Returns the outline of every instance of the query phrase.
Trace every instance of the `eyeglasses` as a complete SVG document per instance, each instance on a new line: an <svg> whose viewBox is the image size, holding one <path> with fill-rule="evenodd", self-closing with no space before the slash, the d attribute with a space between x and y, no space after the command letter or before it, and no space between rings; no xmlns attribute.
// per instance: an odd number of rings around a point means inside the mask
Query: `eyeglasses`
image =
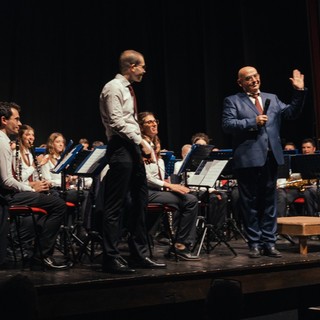
<svg viewBox="0 0 320 320"><path fill-rule="evenodd" d="M140 65L142 64L138 65L134 65L137 67L140 67L146 71L147 66L145 65Z"/></svg>
<svg viewBox="0 0 320 320"><path fill-rule="evenodd" d="M159 124L159 120L157 119L153 120L144 121L144 124L150 125L155 124L159 125L157 124Z"/></svg>
<svg viewBox="0 0 320 320"><path fill-rule="evenodd" d="M248 82L253 81L255 79L259 79L260 77L259 73L258 73L254 74L255 75L245 77L244 80Z"/></svg>

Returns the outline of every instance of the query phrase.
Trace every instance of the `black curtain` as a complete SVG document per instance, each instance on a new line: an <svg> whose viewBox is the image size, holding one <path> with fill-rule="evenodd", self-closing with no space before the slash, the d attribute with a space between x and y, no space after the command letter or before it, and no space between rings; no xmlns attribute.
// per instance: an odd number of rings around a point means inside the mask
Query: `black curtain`
<svg viewBox="0 0 320 320"><path fill-rule="evenodd" d="M305 75L306 85L310 91L303 115L296 121L282 123L282 138L300 144L303 138L316 137L315 108L313 101L313 85L307 12L305 0L272 3L264 0L257 2L252 0L196 1L191 5L181 2L169 0L137 1L114 1L98 0L77 2L64 0L44 1L2 0L0 6L0 100L17 102L22 108L21 121L32 126L36 129L36 146L46 142L47 137L54 131L62 132L66 138L76 142L81 138L106 141L99 113L99 94L104 84L115 76L118 70L118 59L120 52L126 49L134 49L144 53L147 66L147 73L141 84L135 84L139 111L152 110L160 120L159 133L163 148L175 151L179 158L181 145L190 142L191 136L198 131L205 132L212 138L212 143L220 148L231 148L231 140L221 129L221 117L223 98L240 90L236 82L238 70L245 65L255 66L261 75L262 82L261 91L276 93L282 101L289 102L292 93L289 78L294 68L300 69Z"/></svg>

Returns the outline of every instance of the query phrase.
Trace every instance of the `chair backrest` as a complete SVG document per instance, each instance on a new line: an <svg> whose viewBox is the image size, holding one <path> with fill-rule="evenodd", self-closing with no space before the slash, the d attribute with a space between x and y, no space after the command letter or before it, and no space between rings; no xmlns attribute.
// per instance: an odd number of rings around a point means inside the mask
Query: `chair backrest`
<svg viewBox="0 0 320 320"><path fill-rule="evenodd" d="M305 199L303 197L299 197L295 199L294 202L294 203L303 204L305 203Z"/></svg>
<svg viewBox="0 0 320 320"><path fill-rule="evenodd" d="M9 210L10 214L26 215L30 215L35 213L40 214L47 215L47 211L44 209L38 207L34 207L21 205L11 205L13 206L9 206Z"/></svg>

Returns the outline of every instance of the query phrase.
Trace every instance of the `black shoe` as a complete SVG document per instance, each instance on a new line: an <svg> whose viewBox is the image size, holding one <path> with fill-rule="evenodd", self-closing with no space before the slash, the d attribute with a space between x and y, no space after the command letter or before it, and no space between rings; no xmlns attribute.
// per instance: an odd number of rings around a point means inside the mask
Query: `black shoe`
<svg viewBox="0 0 320 320"><path fill-rule="evenodd" d="M161 245L166 246L170 245L170 239L169 239L165 237L160 237L162 238L157 238L155 239L158 244Z"/></svg>
<svg viewBox="0 0 320 320"><path fill-rule="evenodd" d="M126 261L126 260L121 257L116 257L112 259L111 259L104 263L103 262L102 271L105 272L117 274L128 274L133 273L136 271L135 270L129 267Z"/></svg>
<svg viewBox="0 0 320 320"><path fill-rule="evenodd" d="M53 257L49 256L50 257L46 257L41 260L41 259L37 257L33 257L30 262L30 269L33 270L42 270L46 269L51 270L65 270L69 268L70 266L69 264L65 263L57 263Z"/></svg>
<svg viewBox="0 0 320 320"><path fill-rule="evenodd" d="M259 248L257 247L251 247L249 251L249 257L252 258L260 258L261 256L261 252Z"/></svg>
<svg viewBox="0 0 320 320"><path fill-rule="evenodd" d="M277 258L281 258L282 256L282 255L273 245L272 247L268 247L264 248L264 255Z"/></svg>
<svg viewBox="0 0 320 320"><path fill-rule="evenodd" d="M170 240L167 235L167 234L163 233L165 232L161 232L155 237L155 241L160 245L166 245L164 246L170 245Z"/></svg>
<svg viewBox="0 0 320 320"><path fill-rule="evenodd" d="M183 249L181 249L175 248L175 250L174 252L174 248L171 247L169 250L169 257L173 257L177 256L179 259L187 261L198 261L202 259L198 256L192 255L191 251L186 247Z"/></svg>
<svg viewBox="0 0 320 320"><path fill-rule="evenodd" d="M79 239L84 242L87 238L88 237L88 233L86 229L82 226L80 226L76 231L75 236Z"/></svg>
<svg viewBox="0 0 320 320"><path fill-rule="evenodd" d="M159 268L166 268L166 264L164 263L159 263L152 260L148 257L144 257L146 258L136 260L138 259L132 261L131 265L136 268L150 269Z"/></svg>

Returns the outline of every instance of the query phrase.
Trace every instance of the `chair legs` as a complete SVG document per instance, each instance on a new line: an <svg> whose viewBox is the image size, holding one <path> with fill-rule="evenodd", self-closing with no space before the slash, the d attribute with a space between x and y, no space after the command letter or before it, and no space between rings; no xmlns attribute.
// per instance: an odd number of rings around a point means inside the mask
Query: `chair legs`
<svg viewBox="0 0 320 320"><path fill-rule="evenodd" d="M40 214L44 215L48 213L44 209L26 206L10 206L9 209L10 220L15 223L15 229L17 234L17 238L18 244L20 251L22 263L22 266L25 267L27 262L25 256L24 258L23 241L21 235L21 229L20 231L21 226L20 219L22 218L31 217L32 221L33 228L34 234L34 253L38 252L40 258L43 263L43 255L40 239L40 236L37 223L36 214ZM17 263L17 259L12 235L10 235L13 246L13 252L15 263ZM45 267L44 262L43 264L43 268Z"/></svg>
<svg viewBox="0 0 320 320"><path fill-rule="evenodd" d="M169 238L169 243L175 256L175 258L178 262L178 257L176 252L175 243L175 233L173 225L173 214L176 209L168 205L155 203L149 203L148 205L147 212L150 214L154 212L159 213L160 213L159 217L158 218L148 233L148 239L149 243L150 255L152 256L151 244L153 237L161 222L162 221L164 220L166 230L168 234Z"/></svg>

